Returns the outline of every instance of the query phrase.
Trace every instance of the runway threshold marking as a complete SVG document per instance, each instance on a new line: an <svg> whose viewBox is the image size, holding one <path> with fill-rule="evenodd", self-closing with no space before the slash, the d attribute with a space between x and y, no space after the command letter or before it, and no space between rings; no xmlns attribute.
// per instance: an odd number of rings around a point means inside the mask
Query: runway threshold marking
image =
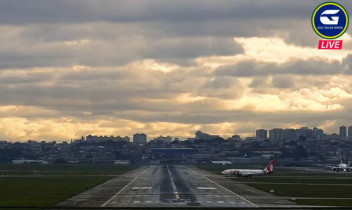
<svg viewBox="0 0 352 210"><path fill-rule="evenodd" d="M260 207L259 206L253 203L241 196L226 188L210 179L199 173L191 169L188 169L195 173L201 176L211 182L223 189L234 195L235 195L243 200L256 207Z"/></svg>

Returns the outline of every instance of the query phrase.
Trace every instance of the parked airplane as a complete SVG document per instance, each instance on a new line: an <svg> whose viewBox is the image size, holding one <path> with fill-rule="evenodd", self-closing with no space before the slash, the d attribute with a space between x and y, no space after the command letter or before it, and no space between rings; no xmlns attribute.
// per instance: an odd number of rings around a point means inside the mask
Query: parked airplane
<svg viewBox="0 0 352 210"><path fill-rule="evenodd" d="M267 167L266 166L263 170L249 169L228 169L221 172L222 174L227 175L234 175L240 177L248 177L264 175L273 173L273 164L277 161L273 160L272 160Z"/></svg>
<svg viewBox="0 0 352 210"><path fill-rule="evenodd" d="M348 172L352 171L352 167L349 166L349 164L346 164L342 162L342 159L340 154L340 164L336 166L332 166L332 170L338 172L342 171L343 172Z"/></svg>
<svg viewBox="0 0 352 210"><path fill-rule="evenodd" d="M230 165L233 163L230 161L211 161L212 164L223 165L228 165L226 164Z"/></svg>

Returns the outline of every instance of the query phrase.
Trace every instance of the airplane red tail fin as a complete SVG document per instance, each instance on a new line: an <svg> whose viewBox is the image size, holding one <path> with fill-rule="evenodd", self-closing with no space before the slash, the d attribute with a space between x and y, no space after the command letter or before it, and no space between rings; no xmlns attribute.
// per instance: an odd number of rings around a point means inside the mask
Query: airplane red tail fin
<svg viewBox="0 0 352 210"><path fill-rule="evenodd" d="M272 173L274 171L273 168L274 163L275 165L276 160L272 160L269 164L265 169L266 172L268 173Z"/></svg>

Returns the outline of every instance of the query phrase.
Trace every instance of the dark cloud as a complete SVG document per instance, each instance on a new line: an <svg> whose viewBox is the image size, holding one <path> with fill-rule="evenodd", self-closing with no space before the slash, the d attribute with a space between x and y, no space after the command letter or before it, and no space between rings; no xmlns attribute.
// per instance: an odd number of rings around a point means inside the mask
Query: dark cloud
<svg viewBox="0 0 352 210"><path fill-rule="evenodd" d="M316 59L314 60L295 60L285 63L281 64L277 63L266 63L251 61L243 61L238 63L234 65L224 66L219 68L215 73L217 75L223 75L239 77L265 76L272 75L282 74L305 75L334 75L339 74L344 72L344 66L337 61L332 62L322 59Z"/></svg>
<svg viewBox="0 0 352 210"><path fill-rule="evenodd" d="M97 120L107 120L103 126L113 127L115 120L124 119L144 123L148 129L153 122L164 122L186 124L198 124L237 123L240 131L246 132L257 127L269 128L289 124L304 124L308 126L320 125L329 120L347 122L350 102L347 98L330 102L327 104L341 103L343 110L307 112L300 111L254 112L255 104L244 105L243 109L236 111L229 111L243 95L254 94L264 97L268 94L278 96L309 88L324 89L333 75L351 75L351 54L341 63L321 59L295 60L280 64L260 62L255 60L243 61L214 70L195 59L206 56L230 56L246 53L240 44L234 41L233 37L274 37L283 38L288 45L309 46L316 48L319 38L312 30L310 20L313 9L323 1L287 1L271 0L263 1L201 0L174 0L170 1L158 0L125 1L65 0L28 0L24 1L2 0L0 4L0 83L1 107L11 106L11 112L0 111L1 119L8 117L21 117L32 120L50 118L63 122L62 118L70 118L77 122L87 121L93 123ZM169 65L176 68L166 73L158 70L158 65ZM348 11L352 10L351 1L339 1ZM345 85L343 89L348 92L352 92L352 87ZM346 40L344 48L349 49L351 42ZM48 132L42 136L50 136Z"/></svg>
<svg viewBox="0 0 352 210"><path fill-rule="evenodd" d="M293 77L292 75L277 75L279 76L274 76L272 82L272 86L274 86L276 88L285 88L283 89L294 88L295 86L294 82L295 83L296 82Z"/></svg>
<svg viewBox="0 0 352 210"><path fill-rule="evenodd" d="M30 0L23 2L18 2L9 0L5 0L0 2L0 18L3 23L28 23L67 22L83 22L106 21L116 22L147 21L186 21L195 20L199 21L219 19L245 19L249 17L264 18L279 18L302 17L302 14L311 13L312 9L317 3L280 1L276 0L263 2L252 1L237 1L223 0L215 2L210 0L202 0L201 2L193 0L189 1L184 0L180 1L175 0L166 2L161 0L155 0L134 2L126 1L103 0L98 2L93 0L77 1L62 0L62 1L49 0L45 1L39 0Z"/></svg>
<svg viewBox="0 0 352 210"><path fill-rule="evenodd" d="M243 53L243 49L238 43L234 42L233 37L190 37L188 38L178 38L164 39L151 44L149 50L144 56L147 58L166 59L170 58L187 59L196 58L202 56L225 55L233 55Z"/></svg>

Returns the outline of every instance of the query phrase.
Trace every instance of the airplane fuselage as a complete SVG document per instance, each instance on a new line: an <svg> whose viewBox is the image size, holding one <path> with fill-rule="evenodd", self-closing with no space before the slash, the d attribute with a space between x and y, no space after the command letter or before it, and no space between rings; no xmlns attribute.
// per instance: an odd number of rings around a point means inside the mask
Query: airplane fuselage
<svg viewBox="0 0 352 210"><path fill-rule="evenodd" d="M264 170L246 169L228 169L224 171L223 170L222 174L227 175L233 175L247 177L258 175L262 175L266 174Z"/></svg>
<svg viewBox="0 0 352 210"><path fill-rule="evenodd" d="M264 175L268 174L273 173L273 165L275 162L275 160L272 160L269 164L268 166L261 170L255 169L227 169L221 172L224 175L233 175L241 177L248 177Z"/></svg>

